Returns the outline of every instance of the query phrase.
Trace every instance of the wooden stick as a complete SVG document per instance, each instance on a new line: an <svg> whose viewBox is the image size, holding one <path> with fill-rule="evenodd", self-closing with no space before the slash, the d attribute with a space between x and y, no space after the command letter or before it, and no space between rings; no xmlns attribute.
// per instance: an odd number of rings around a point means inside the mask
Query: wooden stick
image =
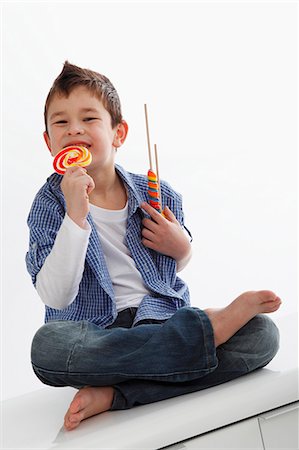
<svg viewBox="0 0 299 450"><path fill-rule="evenodd" d="M159 198L161 207L162 210L162 203L161 190L160 183L159 170L158 159L157 146L158 145L154 144L155 157L156 173L158 185L159 194Z"/></svg>
<svg viewBox="0 0 299 450"><path fill-rule="evenodd" d="M158 182L159 182L159 172L158 161L157 146L158 145L154 144L155 158L156 173Z"/></svg>
<svg viewBox="0 0 299 450"><path fill-rule="evenodd" d="M153 169L152 159L150 143L149 127L148 122L147 106L148 105L144 104L145 113L146 127L147 137L148 149L149 163L151 172Z"/></svg>

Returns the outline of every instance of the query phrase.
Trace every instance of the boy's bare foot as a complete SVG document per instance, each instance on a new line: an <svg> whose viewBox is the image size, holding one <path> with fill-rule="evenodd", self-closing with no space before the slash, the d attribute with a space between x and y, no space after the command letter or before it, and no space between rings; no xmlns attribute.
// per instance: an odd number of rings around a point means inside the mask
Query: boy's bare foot
<svg viewBox="0 0 299 450"><path fill-rule="evenodd" d="M226 307L221 309L206 309L205 311L211 322L214 332L214 338L216 347L224 343L231 337L251 319L258 314L263 313L270 313L275 311L280 307L281 299L275 295L272 291L263 290L259 291L249 291L242 294Z"/></svg>
<svg viewBox="0 0 299 450"><path fill-rule="evenodd" d="M77 392L73 399L65 416L64 421L64 425L67 430L72 430L76 428L81 422L83 420L87 418L101 413L110 409L112 404L114 393L114 389L111 387L84 387Z"/></svg>

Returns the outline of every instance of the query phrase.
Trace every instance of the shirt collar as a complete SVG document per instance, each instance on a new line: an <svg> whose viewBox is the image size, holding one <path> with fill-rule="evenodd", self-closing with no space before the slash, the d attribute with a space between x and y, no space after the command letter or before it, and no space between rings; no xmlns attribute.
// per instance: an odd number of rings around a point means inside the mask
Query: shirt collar
<svg viewBox="0 0 299 450"><path fill-rule="evenodd" d="M132 175L119 165L115 165L115 168L117 173L120 177L124 183L127 190L128 196L128 217L135 213L138 208L139 208L142 201L142 199L136 188Z"/></svg>
<svg viewBox="0 0 299 450"><path fill-rule="evenodd" d="M140 206L142 199L135 185L133 178L133 174L129 173L122 167L116 164L115 169L118 175L119 175L125 186L128 194L128 217L132 216ZM55 173L48 178L48 182L49 182L53 190L58 191L62 201L65 203L63 195L61 191L60 184L62 179L62 175L57 175L59 174Z"/></svg>

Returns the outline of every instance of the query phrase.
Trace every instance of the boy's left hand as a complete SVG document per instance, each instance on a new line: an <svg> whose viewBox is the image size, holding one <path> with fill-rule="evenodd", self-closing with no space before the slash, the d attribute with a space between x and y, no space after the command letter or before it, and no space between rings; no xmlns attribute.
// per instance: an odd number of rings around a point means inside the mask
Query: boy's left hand
<svg viewBox="0 0 299 450"><path fill-rule="evenodd" d="M166 206L163 212L165 217L144 201L141 205L142 209L148 213L151 219L145 218L142 221L144 227L142 230L142 242L145 246L158 252L171 257L175 259L178 263L189 256L191 252L191 245L180 224L170 209Z"/></svg>

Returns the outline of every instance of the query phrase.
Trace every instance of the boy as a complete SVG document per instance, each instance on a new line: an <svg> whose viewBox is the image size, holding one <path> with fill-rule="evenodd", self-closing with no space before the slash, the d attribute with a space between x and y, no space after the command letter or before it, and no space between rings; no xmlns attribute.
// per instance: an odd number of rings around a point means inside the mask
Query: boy
<svg viewBox="0 0 299 450"><path fill-rule="evenodd" d="M52 155L56 155L63 147L80 144L89 148L93 158L87 170L80 167L68 168L64 176L52 174L36 196L29 215L30 245L26 257L27 267L37 291L46 307L45 324L37 332L33 340L31 357L34 371L43 383L55 386L72 386L79 389L65 415L65 429L71 430L77 427L83 419L107 410L124 409L203 389L235 378L267 364L277 353L279 337L276 325L265 314L279 309L281 301L272 291L250 291L241 295L225 308L202 310L190 307L188 287L176 274L188 263L191 253L190 241L185 234L181 198L167 183L161 181L161 195L166 218L147 204L147 180L145 176L128 173L114 162L117 149L124 143L129 127L122 117L120 103L116 90L107 78L95 72L72 65L66 62L61 73L55 81L47 97L45 108L45 141Z"/></svg>

